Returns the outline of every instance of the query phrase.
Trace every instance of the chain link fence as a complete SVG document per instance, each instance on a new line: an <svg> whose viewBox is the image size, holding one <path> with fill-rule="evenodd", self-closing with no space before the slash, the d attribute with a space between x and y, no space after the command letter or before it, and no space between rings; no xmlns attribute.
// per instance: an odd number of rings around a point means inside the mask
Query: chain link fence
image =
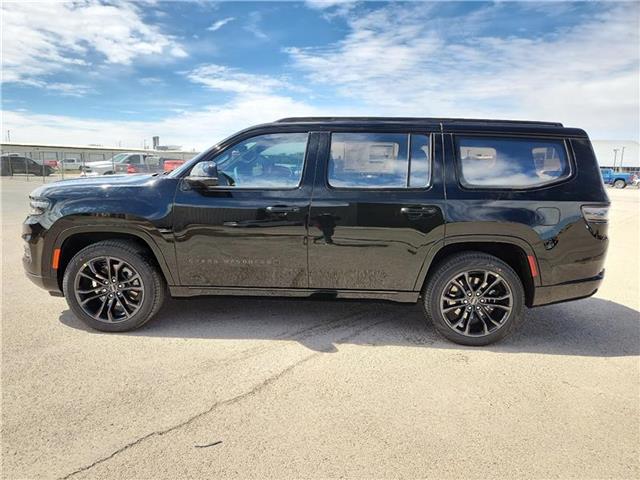
<svg viewBox="0 0 640 480"><path fill-rule="evenodd" d="M166 157L156 154L136 152L126 153L114 151L83 152L59 150L57 151L28 151L17 154L11 153L2 155L1 175L15 181L22 181L48 183L60 180L112 174L130 174L153 173L174 169L193 155L184 152L179 154L168 152Z"/></svg>

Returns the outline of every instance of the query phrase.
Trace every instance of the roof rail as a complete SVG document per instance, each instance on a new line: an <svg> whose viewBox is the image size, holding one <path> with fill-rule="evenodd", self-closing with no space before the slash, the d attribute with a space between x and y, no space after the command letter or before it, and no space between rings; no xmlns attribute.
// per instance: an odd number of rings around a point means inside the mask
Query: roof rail
<svg viewBox="0 0 640 480"><path fill-rule="evenodd" d="M487 124L540 125L562 127L563 123L557 122L513 120L479 119L457 118L414 117L363 117L290 117L279 119L274 123L294 123L333 122L363 122L370 121L396 123L470 123L477 124L482 123Z"/></svg>

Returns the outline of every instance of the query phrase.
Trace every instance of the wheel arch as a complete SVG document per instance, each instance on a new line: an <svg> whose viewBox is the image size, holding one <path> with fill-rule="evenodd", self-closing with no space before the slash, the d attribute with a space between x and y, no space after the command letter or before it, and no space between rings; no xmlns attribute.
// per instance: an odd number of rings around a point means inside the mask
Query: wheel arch
<svg viewBox="0 0 640 480"><path fill-rule="evenodd" d="M170 285L175 284L174 278L162 252L153 239L146 232L116 227L111 227L107 230L103 227L94 228L84 227L77 227L64 230L56 239L55 247L60 249L58 267L53 273L57 278L58 286L62 289L62 279L67 266L75 254L85 247L103 240L125 240L133 242L149 253L149 256L160 270L166 282Z"/></svg>
<svg viewBox="0 0 640 480"><path fill-rule="evenodd" d="M430 252L427 260L424 264L417 279L415 287L421 291L427 281L436 269L442 262L453 254L470 251L483 252L494 256L502 260L514 269L521 281L525 292L525 303L529 308L533 303L535 287L539 285L539 270L536 257L531 247L527 242L515 237L503 237L499 238L484 236L461 236L447 239L441 244ZM536 272L533 276L529 259L532 259Z"/></svg>

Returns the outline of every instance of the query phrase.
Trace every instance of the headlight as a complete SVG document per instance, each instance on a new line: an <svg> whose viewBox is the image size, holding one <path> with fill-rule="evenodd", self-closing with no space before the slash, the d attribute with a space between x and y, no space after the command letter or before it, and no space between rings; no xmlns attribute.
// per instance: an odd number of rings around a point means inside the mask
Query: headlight
<svg viewBox="0 0 640 480"><path fill-rule="evenodd" d="M30 210L29 215L39 215L45 212L49 208L50 204L49 200L40 198L38 199L30 198Z"/></svg>

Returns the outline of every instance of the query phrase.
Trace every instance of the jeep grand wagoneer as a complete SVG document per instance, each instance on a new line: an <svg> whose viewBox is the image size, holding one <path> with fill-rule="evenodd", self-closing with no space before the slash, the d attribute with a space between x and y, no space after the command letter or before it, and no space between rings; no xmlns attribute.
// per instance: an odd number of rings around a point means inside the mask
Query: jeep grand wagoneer
<svg viewBox="0 0 640 480"><path fill-rule="evenodd" d="M63 181L39 187L31 195L31 213L24 223L25 269L32 280L56 296L64 294L72 311L91 327L106 331L123 331L143 326L162 306L164 296L229 295L309 296L320 293L339 298L382 299L400 302L419 302L438 332L454 342L481 346L505 337L522 322L524 308L587 297L596 292L603 278L609 202L589 139L583 130L563 127L560 123L423 118L289 118L241 131L166 174L114 176Z"/></svg>

